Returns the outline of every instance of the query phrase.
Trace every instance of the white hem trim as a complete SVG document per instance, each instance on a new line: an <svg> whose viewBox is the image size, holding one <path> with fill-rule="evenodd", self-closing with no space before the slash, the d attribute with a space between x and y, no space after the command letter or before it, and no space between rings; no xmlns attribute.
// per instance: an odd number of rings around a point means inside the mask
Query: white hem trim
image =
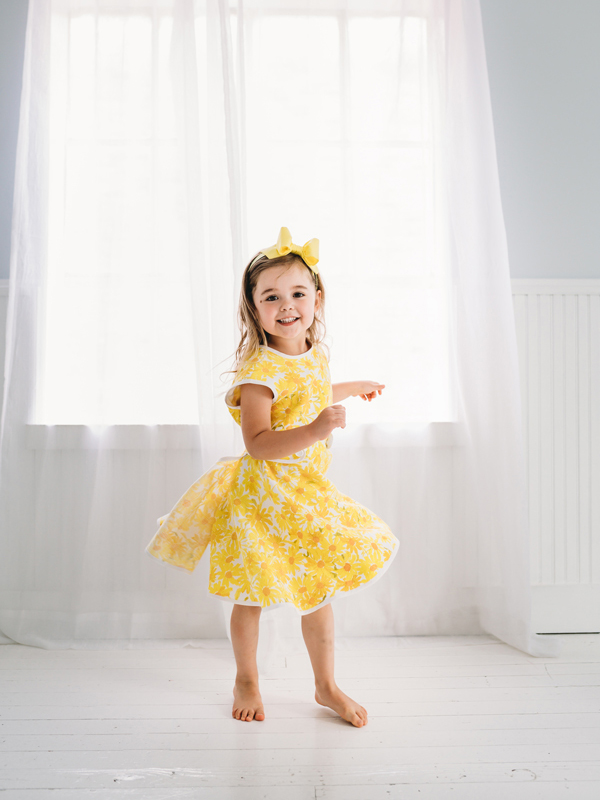
<svg viewBox="0 0 600 800"><path fill-rule="evenodd" d="M262 607L263 611L268 611L288 605L294 606L299 616L304 616L310 614L333 601L339 597L346 597L371 586L375 583L385 574L398 553L400 541L396 540L396 546L392 551L388 559L374 577L357 587L347 591L338 590L318 605L310 609L302 611L296 606L292 602L284 601L266 606L261 606L260 602L248 600L236 600L230 597L211 593L209 589L208 593L211 597L215 597L225 602L248 606L257 606Z"/></svg>
<svg viewBox="0 0 600 800"><path fill-rule="evenodd" d="M302 353L294 355L287 354L270 347L267 345L259 345L259 347L263 348L285 359L290 358L294 359L301 358L307 356L315 350L315 345L311 343L311 347L306 351Z"/></svg>
<svg viewBox="0 0 600 800"><path fill-rule="evenodd" d="M192 575L192 571L190 571L180 566L172 564L152 554L148 549L149 545L144 549L145 553L156 563L156 562L170 568L177 570L178 572L182 572L190 576Z"/></svg>
<svg viewBox="0 0 600 800"><path fill-rule="evenodd" d="M278 400L278 393L275 387L274 382L270 377L264 380L246 378L234 383L227 391L225 395L225 403L230 408L239 410L241 406L231 404L228 400L229 395L234 389L243 384L252 384L266 386L273 392L273 396L272 405Z"/></svg>
<svg viewBox="0 0 600 800"><path fill-rule="evenodd" d="M344 597L351 595L371 586L379 580L387 571L398 552L399 548L399 543L397 539L397 543L389 558L375 576L368 581L353 589L345 592L339 591L325 600L320 604L309 610L298 612L302 616L309 614L330 603L339 596Z"/></svg>

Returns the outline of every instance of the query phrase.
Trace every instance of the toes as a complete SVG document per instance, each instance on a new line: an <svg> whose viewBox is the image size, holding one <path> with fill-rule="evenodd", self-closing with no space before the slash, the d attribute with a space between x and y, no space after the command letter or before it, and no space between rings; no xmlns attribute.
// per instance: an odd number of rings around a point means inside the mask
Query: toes
<svg viewBox="0 0 600 800"><path fill-rule="evenodd" d="M368 722L368 717L366 711L361 705L358 710L354 714L354 719L351 720L353 724L357 727L361 727L365 726Z"/></svg>
<svg viewBox="0 0 600 800"><path fill-rule="evenodd" d="M236 708L232 711L232 715L235 719L243 721L252 721L252 719L263 720L265 716L263 711L256 711L251 708Z"/></svg>

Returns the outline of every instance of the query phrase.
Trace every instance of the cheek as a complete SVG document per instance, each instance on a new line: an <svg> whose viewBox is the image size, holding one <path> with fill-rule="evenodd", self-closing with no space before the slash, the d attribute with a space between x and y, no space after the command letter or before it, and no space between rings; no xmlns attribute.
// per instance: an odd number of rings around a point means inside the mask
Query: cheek
<svg viewBox="0 0 600 800"><path fill-rule="evenodd" d="M258 308L259 316L263 319L268 321L273 318L275 309L273 304L269 304L261 303Z"/></svg>
<svg viewBox="0 0 600 800"><path fill-rule="evenodd" d="M302 305L302 311L304 315L309 317L315 313L315 303L314 299L306 299Z"/></svg>

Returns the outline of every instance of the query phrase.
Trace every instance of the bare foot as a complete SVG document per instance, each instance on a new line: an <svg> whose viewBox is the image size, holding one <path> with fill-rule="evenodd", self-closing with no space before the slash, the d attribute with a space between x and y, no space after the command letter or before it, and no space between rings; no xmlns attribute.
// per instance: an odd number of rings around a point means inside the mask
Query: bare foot
<svg viewBox="0 0 600 800"><path fill-rule="evenodd" d="M257 683L236 680L233 691L234 697L232 716L236 719L244 721L250 721L253 719L261 721L265 719L264 709Z"/></svg>
<svg viewBox="0 0 600 800"><path fill-rule="evenodd" d="M357 727L361 727L367 724L368 718L366 709L354 701L334 685L332 688L326 688L316 689L315 694L315 700L320 704L330 708L340 715L344 719Z"/></svg>

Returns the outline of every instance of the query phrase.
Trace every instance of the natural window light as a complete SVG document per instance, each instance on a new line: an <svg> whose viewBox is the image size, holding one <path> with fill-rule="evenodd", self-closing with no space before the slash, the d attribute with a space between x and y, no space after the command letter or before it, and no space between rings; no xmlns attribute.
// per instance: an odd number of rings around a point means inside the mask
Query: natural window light
<svg viewBox="0 0 600 800"><path fill-rule="evenodd" d="M439 155L435 150L432 124L439 114L428 62L428 22L425 18L353 17L325 13L326 1L310 20L289 14L245 15L245 92L246 218L250 255L275 241L280 225L286 225L299 245L314 236L321 239L321 268L327 291L327 322L332 344L331 370L334 380L366 378L384 382L388 389L373 403L351 400L354 421L406 423L454 419L449 363L453 296L447 265ZM40 353L36 422L46 424L195 424L198 416L183 200L169 67L172 21L168 13L72 13L67 10L52 17L49 259L42 303L45 315ZM199 50L207 39L201 17L195 26ZM206 88L200 60L200 92Z"/></svg>

